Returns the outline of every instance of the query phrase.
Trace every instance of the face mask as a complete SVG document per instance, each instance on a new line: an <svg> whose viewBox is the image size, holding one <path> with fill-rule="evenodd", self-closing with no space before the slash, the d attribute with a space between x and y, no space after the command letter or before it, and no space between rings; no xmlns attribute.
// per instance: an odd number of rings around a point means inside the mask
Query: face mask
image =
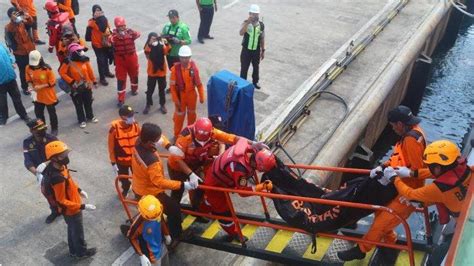
<svg viewBox="0 0 474 266"><path fill-rule="evenodd" d="M23 17L21 16L19 16L15 18L15 23L19 24L20 23L23 21Z"/></svg>
<svg viewBox="0 0 474 266"><path fill-rule="evenodd" d="M69 158L70 157L66 157L60 160L55 161L59 164L63 165L64 166L68 165L70 161Z"/></svg>
<svg viewBox="0 0 474 266"><path fill-rule="evenodd" d="M209 141L210 140L204 141L200 141L196 139L196 142L200 144L201 146L205 146Z"/></svg>
<svg viewBox="0 0 474 266"><path fill-rule="evenodd" d="M158 45L158 41L154 41L151 45L153 46L157 46Z"/></svg>
<svg viewBox="0 0 474 266"><path fill-rule="evenodd" d="M130 125L134 123L135 121L134 117L128 117L126 118L128 119L124 120L127 125Z"/></svg>

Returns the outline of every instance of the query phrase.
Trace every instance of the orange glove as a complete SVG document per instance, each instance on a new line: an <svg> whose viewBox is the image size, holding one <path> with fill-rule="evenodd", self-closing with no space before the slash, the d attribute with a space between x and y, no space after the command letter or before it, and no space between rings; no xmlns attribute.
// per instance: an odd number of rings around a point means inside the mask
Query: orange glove
<svg viewBox="0 0 474 266"><path fill-rule="evenodd" d="M262 183L256 185L255 190L255 191L260 192L264 190L266 190L270 192L272 190L273 186L272 182L269 180L267 180Z"/></svg>

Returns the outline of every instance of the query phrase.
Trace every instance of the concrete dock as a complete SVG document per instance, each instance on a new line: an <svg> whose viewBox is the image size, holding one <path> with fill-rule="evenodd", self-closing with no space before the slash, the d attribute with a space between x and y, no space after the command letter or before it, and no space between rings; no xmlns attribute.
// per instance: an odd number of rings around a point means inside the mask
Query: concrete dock
<svg viewBox="0 0 474 266"><path fill-rule="evenodd" d="M143 33L136 46L140 56L140 92L138 96L127 95L127 102L139 112L136 116L137 121L158 123L169 137L172 131L172 106L169 94L167 99L168 115L161 115L156 104L148 116L140 114L145 106L146 76L146 62L142 48L149 32L160 32L167 19L166 14L169 9L178 9L182 21L191 26L193 57L200 69L204 83L215 72L225 68L239 74L240 37L238 31L251 3L259 3L266 26L266 57L261 64L261 90L255 92L257 128L263 133L269 128L271 119L277 118L300 93L305 82L318 73L342 51L355 36L363 36L397 1L392 0L338 1L315 0L311 1L276 1L218 0L219 9L215 16L211 32L215 39L207 41L204 45L197 43L196 34L199 23L199 15L194 1L147 1L101 0L100 4L111 24L114 16L121 15L127 19L128 26ZM405 94L411 66L404 66L399 60L413 40L429 43L423 47L429 56L444 32L443 25L434 25L427 39L421 40L420 32L435 15L444 21L448 19L447 7L440 6L441 1L411 0L378 36L334 82L328 89L346 100L348 110L331 96L322 95L311 107L311 114L285 147L298 163L320 163L326 165L339 165L344 163L355 147L363 139L368 147L372 146L385 125L384 117L389 108L399 103ZM109 79L110 85L94 91L94 110L100 124L89 124L83 131L78 127L73 105L68 95L62 95L57 107L59 119L59 137L72 148L70 168L79 171L73 175L81 187L89 193L89 202L97 205L97 211L84 212L85 235L89 246L99 248L96 256L78 263L82 265L139 264L138 258L130 251L130 243L120 234L119 225L125 221L125 214L119 202L113 185L114 175L107 155L107 135L110 122L117 118L115 79ZM75 262L68 257L66 227L62 217L49 226L43 223L49 211L33 175L24 168L21 143L28 135L28 129L21 120L13 118L5 127L0 128L2 160L0 166L3 174L0 178L0 199L2 216L0 220L0 265L33 265L70 264ZM266 265L266 262L200 247L182 244L170 258L171 265L246 265L253 264ZM77 29L83 35L94 1L81 0L81 13L77 17ZM34 0L37 6L41 38L47 40L43 25L46 21L46 12L41 8L44 1ZM237 207L239 211L258 212L258 202L240 200ZM56 56L47 53L47 46L38 46L46 61L57 69ZM401 74L391 79L394 86L387 82L388 72L395 66L402 69ZM6 12L9 4L4 0L0 5L4 13L0 20L3 26L7 23ZM34 117L30 97L22 96L30 116ZM207 115L207 105L198 105L199 115ZM364 116L366 123L355 125L348 123ZM93 67L96 68L94 52L89 51ZM422 49L412 53L414 62ZM10 115L15 109L10 105ZM352 129L355 135L347 135ZM363 110L371 110L367 115ZM344 139L344 145L338 145Z"/></svg>

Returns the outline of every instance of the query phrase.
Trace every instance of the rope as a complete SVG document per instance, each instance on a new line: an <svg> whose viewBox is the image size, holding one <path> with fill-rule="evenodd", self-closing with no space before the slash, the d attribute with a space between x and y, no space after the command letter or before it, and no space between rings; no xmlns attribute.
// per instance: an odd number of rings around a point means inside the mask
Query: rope
<svg viewBox="0 0 474 266"><path fill-rule="evenodd" d="M453 6L454 7L459 11L465 15L471 18L474 18L474 14L472 14L468 12L465 10L463 10L467 8L466 7L464 4L458 2L454 2L454 0L450 0L450 2Z"/></svg>

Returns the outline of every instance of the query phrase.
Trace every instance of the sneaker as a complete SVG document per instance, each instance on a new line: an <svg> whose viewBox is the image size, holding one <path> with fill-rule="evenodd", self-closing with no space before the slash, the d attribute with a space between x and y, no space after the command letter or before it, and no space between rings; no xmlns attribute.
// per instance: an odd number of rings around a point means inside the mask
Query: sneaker
<svg viewBox="0 0 474 266"><path fill-rule="evenodd" d="M99 122L98 118L94 117L91 119L92 124L93 123L98 123Z"/></svg>
<svg viewBox="0 0 474 266"><path fill-rule="evenodd" d="M85 128L87 124L85 123L87 122L81 122L79 126L81 128Z"/></svg>
<svg viewBox="0 0 474 266"><path fill-rule="evenodd" d="M160 110L162 114L166 114L167 112L167 110L165 106L163 105L161 105L160 109L158 110Z"/></svg>
<svg viewBox="0 0 474 266"><path fill-rule="evenodd" d="M61 214L55 213L57 212L53 212L48 216L47 217L45 221L46 224L50 224Z"/></svg>
<svg viewBox="0 0 474 266"><path fill-rule="evenodd" d="M101 79L100 82L100 84L104 86L108 86L109 84L106 79Z"/></svg>
<svg viewBox="0 0 474 266"><path fill-rule="evenodd" d="M211 39L211 40L215 38L209 35L204 37L206 39Z"/></svg>
<svg viewBox="0 0 474 266"><path fill-rule="evenodd" d="M204 44L204 40L201 38L202 39L198 39L198 42L202 44Z"/></svg>
<svg viewBox="0 0 474 266"><path fill-rule="evenodd" d="M254 87L257 89L261 89L261 87L259 83L253 83Z"/></svg>
<svg viewBox="0 0 474 266"><path fill-rule="evenodd" d="M40 40L36 40L35 43L35 44L39 45L43 45L46 44L44 41Z"/></svg>
<svg viewBox="0 0 474 266"><path fill-rule="evenodd" d="M77 254L77 258L82 259L82 258L86 258L94 256L96 254L97 250L96 248L88 248L90 249L86 249L86 251L82 254Z"/></svg>
<svg viewBox="0 0 474 266"><path fill-rule="evenodd" d="M360 260L364 258L365 258L366 254L360 250L359 246L356 246L348 250L344 251L337 252L337 256L341 261L345 261Z"/></svg>
<svg viewBox="0 0 474 266"><path fill-rule="evenodd" d="M109 78L115 78L115 75L114 74L109 72L110 73L106 73L105 76Z"/></svg>
<svg viewBox="0 0 474 266"><path fill-rule="evenodd" d="M143 115L144 113L145 115L149 113L150 109L150 107L148 104L143 111Z"/></svg>
<svg viewBox="0 0 474 266"><path fill-rule="evenodd" d="M139 95L138 94L137 90L132 90L131 93L132 97L133 96Z"/></svg>
<svg viewBox="0 0 474 266"><path fill-rule="evenodd" d="M58 130L56 129L52 130L51 129L51 133L53 136L57 136L58 134Z"/></svg>

